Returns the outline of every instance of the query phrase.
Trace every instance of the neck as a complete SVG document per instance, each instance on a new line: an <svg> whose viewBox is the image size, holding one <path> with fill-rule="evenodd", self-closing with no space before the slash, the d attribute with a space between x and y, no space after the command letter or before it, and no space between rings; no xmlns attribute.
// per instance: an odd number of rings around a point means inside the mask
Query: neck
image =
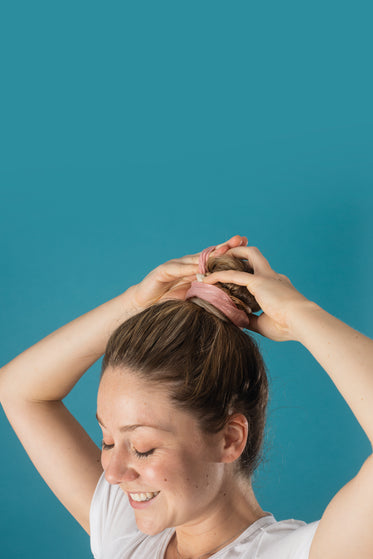
<svg viewBox="0 0 373 559"><path fill-rule="evenodd" d="M260 507L255 497L250 482L238 483L224 492L224 488L218 498L213 504L212 510L206 511L205 516L185 525L177 527L175 535L170 544L170 552L166 557L170 559L206 559L233 541L252 524L261 517L265 516L265 512Z"/></svg>

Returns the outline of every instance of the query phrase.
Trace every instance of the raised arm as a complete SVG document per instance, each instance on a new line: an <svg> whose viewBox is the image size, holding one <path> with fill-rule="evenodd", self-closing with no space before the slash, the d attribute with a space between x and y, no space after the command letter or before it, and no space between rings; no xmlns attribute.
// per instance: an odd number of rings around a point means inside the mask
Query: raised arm
<svg viewBox="0 0 373 559"><path fill-rule="evenodd" d="M373 446L373 340L353 329L328 313L315 303L308 300L296 290L286 276L274 272L267 261L256 247L243 247L232 249L230 253L240 258L248 259L254 271L254 275L241 272L217 272L208 276L203 280L207 283L234 283L247 286L248 290L254 295L264 312L259 316L252 315L250 329L276 341L296 340L303 344L313 355L329 375L350 407ZM355 557L366 559L373 557L373 533L372 529L373 509L373 455L370 455L355 478L342 488L329 504L324 513L314 537L309 557L311 559L348 559Z"/></svg>
<svg viewBox="0 0 373 559"><path fill-rule="evenodd" d="M33 463L50 488L85 530L89 533L89 509L92 496L102 470L100 461L101 451L66 407L62 401L86 371L103 354L110 335L123 321L144 308L164 298L183 298L198 270L198 254L167 262L151 272L142 282L116 297L68 323L17 356L0 370L0 400L8 419ZM222 245L217 252L223 253L229 248L248 241L237 235Z"/></svg>
<svg viewBox="0 0 373 559"><path fill-rule="evenodd" d="M150 304L169 290L175 288L183 278L197 272L197 264L192 264L199 259L193 256L167 263L154 271L138 286L132 287L124 293L77 318L49 335L19 355L0 370L0 400L9 421L33 463L45 481L61 502L88 533L90 503L99 478L102 472L101 451L66 407L62 401L85 372L104 352L109 337L116 327L127 318L141 310L143 305Z"/></svg>
<svg viewBox="0 0 373 559"><path fill-rule="evenodd" d="M100 450L75 418L68 410L62 401L85 372L103 353L107 340L114 328L132 312L131 289L129 291L92 310L60 328L19 355L0 370L0 402L9 421L34 465L49 487L84 529L89 533L89 505L102 470L100 459Z"/></svg>

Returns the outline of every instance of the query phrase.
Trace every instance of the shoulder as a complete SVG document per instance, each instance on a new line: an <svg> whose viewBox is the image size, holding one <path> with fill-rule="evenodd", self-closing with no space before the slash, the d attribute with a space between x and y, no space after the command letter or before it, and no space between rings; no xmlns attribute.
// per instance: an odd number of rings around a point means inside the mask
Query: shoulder
<svg viewBox="0 0 373 559"><path fill-rule="evenodd" d="M308 559L311 545L313 538L320 521L309 523L300 520L290 519L286 520L276 521L263 528L262 528L256 557L259 559L272 559L274 556L277 559Z"/></svg>
<svg viewBox="0 0 373 559"><path fill-rule="evenodd" d="M318 525L318 521L307 525L304 521L291 519L287 520L277 521L272 514L268 513L266 515L255 522L234 542L226 547L221 553L221 559L232 559L233 557L243 559L308 559L312 539Z"/></svg>

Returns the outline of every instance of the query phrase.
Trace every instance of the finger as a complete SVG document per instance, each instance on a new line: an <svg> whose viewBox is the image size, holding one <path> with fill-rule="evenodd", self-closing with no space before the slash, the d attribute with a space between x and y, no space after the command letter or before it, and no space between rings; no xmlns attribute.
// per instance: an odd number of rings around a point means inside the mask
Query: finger
<svg viewBox="0 0 373 559"><path fill-rule="evenodd" d="M214 258L221 256L227 252L230 248L228 245L221 245L213 251L212 252L210 256Z"/></svg>
<svg viewBox="0 0 373 559"><path fill-rule="evenodd" d="M291 338L287 329L282 328L277 325L274 320L264 313L260 314L262 315L257 316L252 320L250 316L250 323L249 328L265 337L275 341L289 341Z"/></svg>
<svg viewBox="0 0 373 559"><path fill-rule="evenodd" d="M245 236L235 235L228 240L216 246L214 251L211 254L211 256L220 256L226 252L231 248L242 246L246 246L248 241ZM187 256L189 258L199 258L200 252L195 254Z"/></svg>
<svg viewBox="0 0 373 559"><path fill-rule="evenodd" d="M227 283L232 283L243 286L247 286L250 282L251 285L255 275L249 273L231 270L224 270L209 274L203 278L203 283L214 284L218 282Z"/></svg>
<svg viewBox="0 0 373 559"><path fill-rule="evenodd" d="M169 262L161 266L157 269L160 281L173 281L180 278L189 276L193 276L195 277L198 272L198 263L194 264L191 264L178 261L169 261Z"/></svg>
<svg viewBox="0 0 373 559"><path fill-rule="evenodd" d="M191 282L192 282L197 280L196 276L198 276L198 274L194 274L189 276L184 276L176 279L173 283L174 286L177 286L185 284L189 284L190 286Z"/></svg>
<svg viewBox="0 0 373 559"><path fill-rule="evenodd" d="M231 249L239 246L243 246L247 245L247 237L236 236L234 237L233 237L225 243L218 245L215 249L210 255L214 258L221 256Z"/></svg>
<svg viewBox="0 0 373 559"><path fill-rule="evenodd" d="M191 264L196 263L198 264L199 257L199 253L195 253L197 254L186 255L182 257L173 259L165 263L166 264L170 262L174 262L187 263Z"/></svg>
<svg viewBox="0 0 373 559"><path fill-rule="evenodd" d="M259 316L254 314L250 315L248 329L263 336L268 338L273 339L272 336L274 332L272 320L265 313L261 313Z"/></svg>
<svg viewBox="0 0 373 559"><path fill-rule="evenodd" d="M250 314L249 320L249 324L248 328L249 330L260 334L262 333L260 329L259 330L258 320L262 315L257 316L257 315L254 314Z"/></svg>
<svg viewBox="0 0 373 559"><path fill-rule="evenodd" d="M217 250L223 247L233 248L239 246L246 246L248 241L246 237L238 235L235 235L228 240L216 246L216 250Z"/></svg>
<svg viewBox="0 0 373 559"><path fill-rule="evenodd" d="M179 279L175 282L172 285L169 290L179 289L184 287L188 289L190 288L191 282L195 280L195 276L191 276L189 277L184 277Z"/></svg>
<svg viewBox="0 0 373 559"><path fill-rule="evenodd" d="M267 275L274 272L270 265L268 261L263 255L257 247L249 247L244 246L240 247L236 247L231 249L226 253L239 258L243 258L247 259L254 271L254 273L259 273L265 275Z"/></svg>

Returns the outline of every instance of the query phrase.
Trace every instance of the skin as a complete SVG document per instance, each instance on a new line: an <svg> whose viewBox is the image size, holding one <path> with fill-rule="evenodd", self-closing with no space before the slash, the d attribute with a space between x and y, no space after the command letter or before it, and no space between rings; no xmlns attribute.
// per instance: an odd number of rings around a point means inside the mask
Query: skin
<svg viewBox="0 0 373 559"><path fill-rule="evenodd" d="M97 413L102 425L104 443L111 447L102 451L102 464L107 482L119 485L124 492L161 492L145 509L134 509L137 526L144 533L154 535L169 527L177 527L175 536L171 541L166 555L167 559L176 558L176 544L182 557L196 557L247 528L253 522L266 514L260 507L253 493L249 479L245 481L234 473L234 464L244 448L247 436L247 421L241 414L235 414L225 428L217 434L206 434L201 431L197 421L191 414L177 409L170 399L165 387L152 384L138 377L129 370L107 368L102 378L98 392ZM120 427L136 424L147 425L131 431L120 432ZM154 452L147 457L138 457L135 450L145 453L154 448Z"/></svg>
<svg viewBox="0 0 373 559"><path fill-rule="evenodd" d="M373 448L373 377L372 373L373 353L373 340L350 327L305 297L295 289L288 277L273 270L268 261L256 247L241 246L230 249L228 253L240 258L247 259L253 269L254 274L232 271L222 271L211 274L204 278L204 283L229 282L246 287L253 294L263 311L260 315L251 317L249 329L275 341L296 341L302 344L314 357L329 376L357 419ZM313 539L308 559L349 559L354 556L363 559L371 559L373 555L373 533L371 528L373 515L373 455L371 452L358 472L334 497L325 509Z"/></svg>
<svg viewBox="0 0 373 559"><path fill-rule="evenodd" d="M168 261L151 271L142 281L102 304L59 328L20 354L0 369L0 403L10 423L37 470L55 495L88 534L90 534L90 508L93 494L102 473L101 450L89 436L82 426L62 402L86 371L103 355L111 334L124 321L155 302L169 298L183 298L192 281L197 278L199 253ZM229 249L247 244L247 238L236 235L218 247L215 254L223 254Z"/></svg>
<svg viewBox="0 0 373 559"><path fill-rule="evenodd" d="M201 481L198 469L193 471L189 486L170 469L159 465L145 468L147 461L136 463L130 453L130 439L118 434L120 424L135 419L129 416L130 407L110 408L106 397L99 401L99 411L106 426L105 442L115 444L102 459L100 450L65 406L63 400L83 375L104 353L110 335L122 322L153 303L166 298L184 298L186 291L198 272L198 253L167 262L156 268L138 284L60 328L19 355L0 370L0 401L13 428L40 474L61 502L88 533L90 529L90 504L104 466L113 483L120 483L123 489L133 488L137 490L160 488L164 506L158 527L150 522L149 529L157 530L160 525L180 521L176 535L181 556L194 558L224 541L255 520L256 505L249 486L233 476L232 466L242 451L247 428L242 417L233 416L226 428L214 442L216 449L205 438L202 449L198 432L192 424L181 433L181 417L177 416L178 433L174 433L173 443L161 451L182 468L205 457L200 466L213 474L208 494L192 491L199 504L192 519L186 513L191 510L189 501L193 485ZM249 261L253 274L229 271L217 272L205 278L206 283L226 282L245 286L255 297L263 312L250 318L250 329L274 341L294 340L300 343L311 353L328 375L346 402L373 446L373 341L334 317L298 292L286 276L276 273L256 247L247 247L246 237L234 236L219 248L220 254L227 252ZM357 473L333 498L325 509L312 542L309 559L373 559L373 454L369 450L369 455ZM143 384L142 395L143 411L151 408L155 400L164 411L169 403L151 387ZM167 550L166 559L176 559L175 538ZM126 394L130 400L136 393L127 384L117 393ZM162 483L162 474L175 489L175 494ZM226 487L228 502L221 499L221 489ZM182 493L185 500L185 506L174 499ZM229 508L230 514L227 520L223 511ZM201 537L206 544L202 550Z"/></svg>

